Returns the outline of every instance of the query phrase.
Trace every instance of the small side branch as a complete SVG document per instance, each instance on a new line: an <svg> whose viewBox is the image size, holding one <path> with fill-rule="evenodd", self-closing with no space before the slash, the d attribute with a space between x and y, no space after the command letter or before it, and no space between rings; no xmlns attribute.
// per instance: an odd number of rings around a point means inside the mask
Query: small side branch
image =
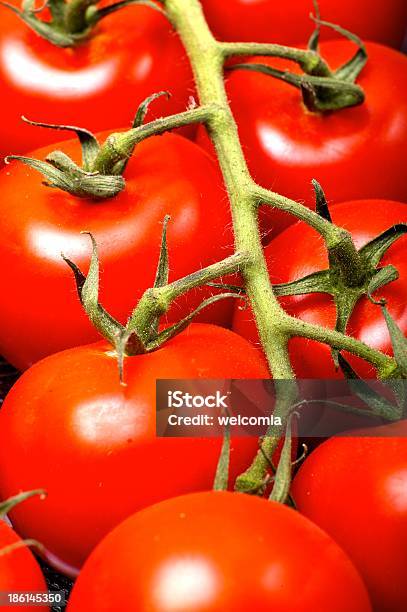
<svg viewBox="0 0 407 612"><path fill-rule="evenodd" d="M205 123L212 115L217 107L208 105L198 107L184 112L157 119L127 132L111 134L101 148L93 164L92 170L104 174L108 174L114 171L115 165L127 159L131 156L135 146L140 142L152 136L161 134L167 131L188 125L198 123Z"/></svg>
<svg viewBox="0 0 407 612"><path fill-rule="evenodd" d="M321 327L287 315L285 323L285 327L290 337L302 337L317 341L326 344L339 351L344 350L371 363L377 369L380 376L384 378L389 376L397 370L397 365L394 359L370 347L366 344L352 337L346 335L334 330Z"/></svg>

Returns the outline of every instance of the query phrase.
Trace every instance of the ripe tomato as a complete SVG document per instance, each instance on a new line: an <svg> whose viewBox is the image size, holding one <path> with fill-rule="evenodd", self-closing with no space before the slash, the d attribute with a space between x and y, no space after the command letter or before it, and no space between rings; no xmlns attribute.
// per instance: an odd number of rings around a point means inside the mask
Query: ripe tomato
<svg viewBox="0 0 407 612"><path fill-rule="evenodd" d="M265 253L272 283L283 283L293 281L328 267L327 253L323 242L316 232L304 223L297 222L272 241L265 249ZM330 207L334 223L347 229L352 235L358 249L397 222L407 222L407 205L398 202L374 200L365 200L344 203ZM391 246L380 262L380 267L393 263L399 272L399 279L380 289L378 294L387 300L389 311L405 334L407 330L407 272L405 252L407 240L405 235ZM371 303L367 297L361 297L349 321L347 333L379 350L391 355L391 343L386 324L379 307ZM290 354L297 376L301 378L334 378L340 375L335 370L329 347L308 339L294 338L289 343ZM332 298L327 294L311 294L281 298L281 302L288 313L312 323L331 328L335 327L336 311ZM235 309L233 329L253 342L258 344L258 337L251 310ZM361 376L367 378L375 376L375 370L367 363L350 355L346 356Z"/></svg>
<svg viewBox="0 0 407 612"><path fill-rule="evenodd" d="M287 44L306 43L313 29L313 23L310 18L310 13L315 11L311 0L295 0L284 4L271 0L229 0L223 3L216 0L201 0L206 16L213 31L220 39L231 41L265 42ZM373 40L400 48L407 25L407 6L404 0L390 0L384 4L382 0L351 0L338 2L338 0L320 0L319 4L322 18L349 30L366 40ZM335 32L323 28L322 37L335 38Z"/></svg>
<svg viewBox="0 0 407 612"><path fill-rule="evenodd" d="M0 303L0 353L18 368L24 369L42 357L66 348L97 340L98 335L89 322L79 302L72 273L61 257L61 251L86 272L90 258L90 237L79 234L82 230L91 231L97 239L103 274L100 300L111 314L124 322L145 289L153 284L158 260L163 220L166 213L171 216L168 233L171 281L231 254L233 247L229 206L217 168L198 146L178 135L168 134L146 140L138 146L126 169L126 189L113 199L102 201L80 199L58 190L45 188L38 173L17 162L0 172L1 210L2 217L0 254L3 264L3 286L7 288ZM208 289L183 298L172 310L172 320L181 318L210 293ZM223 323L230 322L232 304L228 301L203 314L212 322ZM74 140L55 146L78 158L80 146ZM54 146L35 151L33 157L43 158Z"/></svg>
<svg viewBox="0 0 407 612"><path fill-rule="evenodd" d="M369 60L357 81L365 91L366 99L362 105L327 114L311 113L304 108L299 91L291 86L266 75L242 70L231 73L227 83L228 96L236 119L243 148L253 177L263 186L313 207L315 200L310 180L315 179L322 185L329 200L334 203L352 199L379 198L407 201L407 184L405 178L405 168L407 164L407 56L374 43L367 45ZM321 45L322 54L332 67L337 67L353 54L354 50L348 41L329 41ZM274 236L293 222L293 218L275 209L272 214ZM293 70L293 66L280 60L260 58L261 62L280 68ZM197 140L204 142L206 135L202 127Z"/></svg>
<svg viewBox="0 0 407 612"><path fill-rule="evenodd" d="M368 588L374 609L389 612L400 612L407 609L407 594L404 571L407 561L407 505L406 501L407 475L407 421L370 430L371 436L376 432L378 437L368 437L366 430L363 437L345 437L331 438L316 449L306 460L295 477L293 485L293 495L300 511L324 529L344 548L359 570Z"/></svg>
<svg viewBox="0 0 407 612"><path fill-rule="evenodd" d="M48 493L46 500L30 499L12 512L12 519L19 531L41 541L54 556L74 570L79 567L100 539L118 523L139 509L166 498L192 491L207 489L212 486L221 445L221 438L156 438L155 379L234 378L269 378L268 370L261 354L245 340L232 332L213 325L194 324L155 352L125 359L125 386L120 385L116 358L110 346L103 342L65 351L42 360L24 373L8 395L0 412L0 494L6 498L21 490L36 488L35 482ZM241 438L233 441L232 472L235 477L246 468L256 452L256 438Z"/></svg>
<svg viewBox="0 0 407 612"><path fill-rule="evenodd" d="M137 602L137 611L166 612L177 610L223 612L227 610L236 612L277 610L281 612L322 612L328 609L332 612L368 612L371 608L363 583L349 560L335 542L309 521L291 509L279 504L243 494L223 492L204 492L167 500L134 515L121 524L103 540L89 558L73 590L68 607L69 612L106 612L115 609L129 609L129 602Z"/></svg>
<svg viewBox="0 0 407 612"><path fill-rule="evenodd" d="M39 566L32 553L27 546L22 545L7 551L6 549L11 546L18 545L21 541L19 537L7 524L4 520L0 519L0 591L3 593L24 592L28 591L41 592L47 592L47 587ZM15 605L5 606L1 605L2 611L9 612L15 610ZM34 612L38 610L37 606L26 605L23 610ZM46 606L46 610L50 609Z"/></svg>
<svg viewBox="0 0 407 612"><path fill-rule="evenodd" d="M165 17L148 7L132 6L105 17L92 33L88 41L73 48L59 48L34 33L11 11L2 7L0 22L0 81L2 85L2 107L5 118L0 127L0 154L22 153L55 141L52 132L25 125L21 120L21 114L34 120L67 125L78 125L96 132L111 127L129 125L139 103L154 92L166 90L172 93L171 101L159 100L151 107L151 118L184 110L193 91L191 71L180 41L171 29Z"/></svg>

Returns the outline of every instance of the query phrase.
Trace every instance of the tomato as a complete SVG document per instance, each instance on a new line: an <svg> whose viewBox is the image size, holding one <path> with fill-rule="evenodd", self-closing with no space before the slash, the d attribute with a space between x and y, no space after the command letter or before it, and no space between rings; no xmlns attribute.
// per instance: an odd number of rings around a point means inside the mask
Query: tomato
<svg viewBox="0 0 407 612"><path fill-rule="evenodd" d="M155 393L156 379L235 378L269 378L266 363L260 353L245 340L229 330L206 324L194 324L155 352L125 359L125 387L119 383L117 360L110 346L103 342L68 350L49 357L36 364L19 379L7 397L0 412L0 495L8 497L20 490L36 488L35 482L48 493L46 500L30 499L12 512L12 520L20 532L41 541L52 554L75 571L102 537L119 522L139 509L171 496L212 487L221 444L221 438L156 438ZM240 438L235 440L232 455L233 476L247 468L257 449L257 438Z"/></svg>
<svg viewBox="0 0 407 612"><path fill-rule="evenodd" d="M0 352L16 367L24 369L42 357L60 350L98 339L79 302L72 273L61 257L61 251L86 273L91 251L89 237L79 234L83 229L92 232L98 243L103 277L101 281L101 301L110 313L124 322L145 289L153 285L158 261L163 219L166 214L172 216L168 228L168 243L170 262L170 280L174 280L221 259L234 251L229 206L217 168L198 146L178 135L167 134L149 139L138 145L125 173L126 189L110 200L99 201L80 199L58 190L45 188L38 173L17 162L0 172L1 245L0 254L3 264L3 287L7 287L0 304ZM212 292L207 289L184 298L175 304L170 319L180 319ZM203 314L210 322L225 323L230 322L232 304L228 300ZM74 140L37 151L32 156L42 158L51 150L61 147L63 151L78 158L80 146Z"/></svg>
<svg viewBox="0 0 407 612"><path fill-rule="evenodd" d="M321 238L313 229L301 222L297 222L272 241L265 249L265 253L272 283L283 283L292 281L328 267L327 251ZM365 200L344 203L330 207L333 223L347 229L352 235L355 245L359 248L396 223L407 221L407 205L398 202L374 200ZM380 268L392 263L399 272L399 279L378 290L378 295L386 299L389 311L403 332L407 333L407 272L405 252L407 237L403 236L390 247L380 262ZM369 301L368 297L362 297L357 304L349 321L347 333L387 354L391 354L391 343L386 324L380 308ZM301 378L334 378L340 375L335 370L329 347L308 339L294 338L289 343L290 354L297 376ZM291 315L328 328L335 328L336 310L332 298L327 294L310 294L306 295L281 298L282 305ZM251 309L235 309L233 329L253 342L259 343ZM368 378L375 376L375 371L369 364L346 354L346 356L361 376Z"/></svg>
<svg viewBox="0 0 407 612"><path fill-rule="evenodd" d="M220 39L231 41L265 42L287 44L306 42L313 30L313 23L310 18L310 13L316 14L311 0L294 0L288 3L281 3L274 0L229 0L223 3L216 0L201 0L207 19L213 31ZM319 4L322 18L350 30L365 40L374 40L391 46L400 47L407 27L407 6L404 0L389 0L385 3L381 0L320 0ZM335 32L324 28L322 33L323 37L335 37Z"/></svg>
<svg viewBox="0 0 407 612"><path fill-rule="evenodd" d="M407 594L404 569L407 562L407 505L406 501L407 473L407 421L369 430L371 438L366 430L360 438L355 436L332 438L320 446L307 458L294 479L293 492L298 508L301 512L328 532L347 552L360 572L368 588L374 609L379 611L400 612L407 608Z"/></svg>
<svg viewBox="0 0 407 612"><path fill-rule="evenodd" d="M76 125L95 131L113 127L130 125L138 105L148 96L157 91L167 90L173 94L171 100L159 99L151 108L150 118L185 110L190 95L194 92L191 71L180 41L171 29L166 18L150 8L141 6L131 6L105 17L93 31L88 41L73 48L59 48L31 31L12 11L2 7L0 22L0 81L2 85L2 108L5 119L0 126L0 154L22 153L55 141L55 136L49 131L25 125L21 120L21 114L34 120L67 125Z"/></svg>
<svg viewBox="0 0 407 612"><path fill-rule="evenodd" d="M4 520L0 519L0 592L5 593L28 592L47 592L47 587L39 566L28 547L23 545L19 537ZM15 605L1 605L2 611L9 612L15 610ZM22 608L28 611L35 612L39 608L33 605L27 605ZM16 546L7 552L6 548ZM46 610L50 609L46 606Z"/></svg>
<svg viewBox="0 0 407 612"><path fill-rule="evenodd" d="M134 515L120 525L103 540L89 558L73 590L68 607L68 612L101 612L122 609L155 612L178 610L218 612L255 610L261 612L276 610L280 612L322 612L328 609L333 612L363 612L371 610L363 583L351 563L334 541L309 521L291 509L279 504L243 494L223 492L207 492L184 496L163 502Z"/></svg>
<svg viewBox="0 0 407 612"><path fill-rule="evenodd" d="M374 43L367 45L369 60L357 81L365 91L366 101L360 106L324 114L309 112L302 104L300 91L267 75L241 70L233 72L227 80L227 90L248 164L254 178L261 185L314 208L314 195L310 180L316 179L323 187L329 201L333 203L352 199L379 198L407 201L407 184L405 179L407 127L407 56ZM329 41L321 45L322 55L332 67L337 67L353 54L354 49L349 41ZM275 209L272 216L275 235L293 222L293 218ZM294 70L287 61L254 57L253 62L259 62L279 68ZM202 142L208 139L202 128L198 140Z"/></svg>

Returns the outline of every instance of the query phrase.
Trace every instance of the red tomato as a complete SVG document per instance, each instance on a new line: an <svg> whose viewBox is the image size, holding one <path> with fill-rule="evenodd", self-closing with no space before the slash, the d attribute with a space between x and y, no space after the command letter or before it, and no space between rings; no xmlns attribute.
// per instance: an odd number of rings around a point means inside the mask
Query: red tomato
<svg viewBox="0 0 407 612"><path fill-rule="evenodd" d="M51 131L28 126L21 122L21 114L34 120L67 125L78 125L94 131L99 131L111 127L130 125L138 105L148 96L157 91L168 90L173 94L170 102L162 99L155 102L151 109L151 118L185 110L189 97L194 91L190 68L179 39L172 31L165 17L148 7L131 6L104 18L95 29L88 41L73 48L62 49L53 45L30 30L16 15L6 8L0 7L0 76L3 113L5 117L0 126L0 151L2 155L25 152L54 141L55 136Z"/></svg>
<svg viewBox="0 0 407 612"><path fill-rule="evenodd" d="M371 430L371 436L376 431L378 437L344 437L332 438L320 446L307 458L294 479L293 492L299 510L329 533L347 552L359 570L368 588L374 609L378 611L399 612L407 609L407 593L404 568L407 562L407 439L407 421Z"/></svg>
<svg viewBox="0 0 407 612"><path fill-rule="evenodd" d="M99 335L89 322L79 302L72 273L61 257L61 251L85 272L88 268L91 252L89 237L79 234L83 230L92 231L98 243L102 270L101 302L114 316L125 321L145 289L153 284L158 260L163 220L166 213L172 217L167 231L172 281L233 253L233 241L229 206L216 166L198 146L177 135L167 134L146 140L138 146L126 169L126 189L113 199L102 201L79 199L61 191L43 186L38 173L17 162L0 172L1 210L2 215L0 254L3 264L3 286L8 288L0 302L0 353L18 368L24 369L42 357L66 348L97 340ZM175 305L170 318L179 320L211 292L207 289L186 297ZM232 306L230 300L203 314L210 322L229 323ZM32 155L41 159L56 146L77 158L80 147L74 140L37 151Z"/></svg>
<svg viewBox="0 0 407 612"><path fill-rule="evenodd" d="M17 547L7 552L5 550L8 546L18 545L21 541L19 537L4 521L0 519L0 592L5 593L28 592L32 591L37 592L47 592L47 587L39 566L29 548L23 545ZM15 605L5 606L1 605L1 609L5 612L11 612L15 611ZM27 611L34 612L39 611L37 606L26 605L22 608ZM45 609L49 610L48 605Z"/></svg>
<svg viewBox="0 0 407 612"><path fill-rule="evenodd" d="M220 492L206 492L171 499L136 514L120 525L103 540L88 560L74 588L68 607L69 612L99 612L129 609L129 602L137 602L136 609L141 612L168 612L177 610L223 612L271 611L288 612L344 612L367 612L371 609L364 585L351 563L336 543L309 521L291 509L279 504L243 494Z"/></svg>
<svg viewBox="0 0 407 612"><path fill-rule="evenodd" d="M241 70L232 73L227 82L227 91L238 126L242 144L253 178L263 186L296 200L305 202L309 207L314 207L314 195L310 180L318 179L330 201L334 203L352 199L379 198L407 201L407 183L405 179L407 161L407 57L393 50L372 43L367 45L369 60L358 81L367 96L365 102L360 106L326 114L313 113L305 110L298 90L267 75ZM322 54L334 68L351 57L354 49L349 41L331 41L321 45ZM274 236L292 222L294 218L274 209L272 216ZM260 58L261 63L292 70L293 66L275 59ZM199 138L202 142L206 136L202 128Z"/></svg>
<svg viewBox="0 0 407 612"><path fill-rule="evenodd" d="M245 340L232 332L213 325L195 324L155 352L125 359L125 387L119 383L117 360L110 346L103 342L65 351L47 358L35 365L18 380L6 399L0 413L0 494L4 497L40 486L47 492L46 500L31 499L13 511L12 518L19 531L42 542L51 553L74 570L79 567L100 539L118 523L139 509L169 497L192 491L207 489L212 486L221 445L221 438L156 438L155 379L234 378L269 378L268 370L262 355ZM256 438L235 439L232 457L234 477L246 469L257 449Z"/></svg>
<svg viewBox="0 0 407 612"><path fill-rule="evenodd" d="M315 14L312 0L293 0L288 3L281 3L274 0L229 0L222 2L215 0L201 0L206 15L214 33L222 40L235 41L251 41L290 44L299 42L306 43L314 27L309 13ZM400 48L407 26L407 5L404 0L345 0L320 0L319 4L322 18L350 30L365 40L373 40ZM322 33L323 37L335 37L335 32L324 28Z"/></svg>
<svg viewBox="0 0 407 612"><path fill-rule="evenodd" d="M287 229L266 247L265 252L272 283L283 283L293 281L328 267L327 253L323 241L315 231L300 221ZM358 249L397 222L407 222L407 205L397 202L374 200L364 200L344 203L330 207L333 222L351 232ZM389 311L405 334L407 330L407 264L405 254L407 239L405 235L391 246L380 262L380 268L392 263L399 272L399 278L378 291L378 295L386 299ZM391 354L391 343L386 324L379 307L371 303L367 297L361 297L350 319L347 332L378 350ZM293 338L289 344L290 354L297 376L301 378L338 378L328 346L307 339ZM282 298L281 302L288 313L312 323L331 328L335 327L336 311L332 298L326 294L311 294ZM253 342L258 344L258 337L250 308L242 311L236 308L233 329ZM375 370L365 362L348 355L346 356L362 377L375 377Z"/></svg>

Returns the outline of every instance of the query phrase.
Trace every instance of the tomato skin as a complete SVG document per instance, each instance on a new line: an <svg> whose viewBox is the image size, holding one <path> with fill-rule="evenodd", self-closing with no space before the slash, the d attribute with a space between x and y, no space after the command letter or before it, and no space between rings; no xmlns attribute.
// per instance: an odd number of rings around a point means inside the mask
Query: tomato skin
<svg viewBox="0 0 407 612"><path fill-rule="evenodd" d="M0 80L2 84L2 105L8 121L3 121L0 130L0 154L23 153L55 141L55 134L51 131L28 126L21 121L21 114L34 120L65 125L78 125L96 132L111 127L130 126L138 105L148 96L157 91L168 90L172 95L171 100L160 99L152 105L148 119L185 110L189 97L194 91L191 71L180 41L171 29L166 18L148 7L134 6L124 9L102 20L88 41L72 49L58 48L35 34L8 9L1 7L0 32Z"/></svg>
<svg viewBox="0 0 407 612"><path fill-rule="evenodd" d="M323 241L313 229L301 222L297 222L273 240L264 250L272 282L281 283L292 281L328 267L327 253ZM397 222L407 222L407 205L399 202L379 200L362 200L334 205L330 209L333 222L351 232L358 249ZM407 237L403 236L391 246L380 262L380 267L393 264L399 272L399 278L378 291L377 295L386 299L389 311L403 332L407 334L407 271L405 253ZM335 369L328 346L304 338L295 338L290 341L289 348L294 369L299 378L337 378L342 376ZM379 307L363 297L357 304L349 322L348 334L387 354L392 354L391 343L384 318ZM336 316L333 300L326 294L310 294L310 295L281 298L281 302L286 311L291 315L328 328L334 328ZM259 343L251 309L241 310L236 308L233 325L235 331L256 344ZM365 362L346 353L347 357L363 379L375 377L375 369ZM289 251L286 245L292 245Z"/></svg>
<svg viewBox="0 0 407 612"><path fill-rule="evenodd" d="M407 185L405 180L407 128L407 56L374 43L367 44L369 60L357 81L365 91L366 99L362 105L323 115L307 111L303 105L300 92L296 88L266 75L242 70L231 73L227 81L227 92L238 127L243 149L253 178L261 185L314 208L315 200L311 179L317 179L324 189L329 202L336 203L352 199L379 198L407 201ZM321 44L321 52L333 69L355 53L349 41L335 40ZM273 231L275 236L293 222L293 217L275 209L272 213ZM293 70L293 66L286 61L270 58L254 58L252 62L260 62L279 68ZM209 146L204 128L200 128L198 141Z"/></svg>
<svg viewBox="0 0 407 612"><path fill-rule="evenodd" d="M21 490L30 490L40 485L48 494L45 500L32 499L13 511L12 518L20 533L36 538L55 556L75 571L102 537L119 522L139 509L166 498L191 491L211 488L222 442L221 438L157 438L155 431L155 392L156 378L268 378L269 374L264 358L250 343L232 332L213 325L193 324L184 332L153 353L129 358L125 361L125 387L119 383L117 361L110 346L103 342L68 350L46 358L24 373L8 395L0 412L0 494L5 498ZM233 441L232 470L234 477L246 469L257 449L257 438L241 438Z"/></svg>
<svg viewBox="0 0 407 612"><path fill-rule="evenodd" d="M24 591L43 592L47 592L47 587L43 576L39 566L29 548L25 546L21 546L5 554L0 554L0 587L0 591L12 593ZM0 553L4 548L16 544L20 541L19 537L4 520L0 520ZM32 612L38 611L38 607L27 605L22 609ZM1 606L2 611L11 612L15 610L15 606ZM49 610L48 605L45 609Z"/></svg>
<svg viewBox="0 0 407 612"><path fill-rule="evenodd" d="M98 202L74 197L62 191L45 187L38 173L17 162L0 172L2 239L0 249L4 270L3 282L8 291L3 294L0 306L0 353L19 369L25 369L40 358L63 349L97 340L99 336L88 320L78 299L72 272L61 257L61 251L87 273L91 251L90 238L79 233L84 230L92 232L98 244L101 264L101 301L112 315L125 322L145 289L153 285L158 261L163 219L166 214L172 216L168 228L168 243L170 262L170 280L174 280L223 258L234 251L229 206L217 167L197 145L178 135L168 134L146 140L138 146L127 167L125 190L113 199ZM179 320L213 292L207 288L182 298L175 304L168 318ZM200 319L223 324L230 324L232 302L227 300L204 312ZM79 146L74 140L55 146L79 158ZM42 159L54 146L36 151L33 156Z"/></svg>
<svg viewBox="0 0 407 612"><path fill-rule="evenodd" d="M229 0L223 3L216 0L202 0L202 4L209 23L213 31L220 39L231 41L264 42L286 44L307 42L313 30L313 23L308 15L314 12L312 3L308 0L294 0L289 3L280 3L273 0ZM391 0L385 3L381 0L350 0L346 1L330 0L319 0L322 19L337 24L353 32L365 40L374 40L400 49L407 24L407 7L404 0ZM322 38L335 38L337 34L327 28L322 29Z"/></svg>
<svg viewBox="0 0 407 612"><path fill-rule="evenodd" d="M365 430L363 437L334 437L325 442L309 455L294 479L293 492L299 511L323 528L339 543L352 559L367 585L374 609L389 612L400 612L407 608L407 591L405 587L405 568L407 560L407 507L406 502L407 446L406 442L407 422L403 422L377 428L377 437L371 437ZM374 436L375 429L369 431Z"/></svg>
<svg viewBox="0 0 407 612"><path fill-rule="evenodd" d="M121 609L155 612L178 610L214 612L255 610L261 612L276 610L280 612L321 612L325 610L363 612L371 610L365 587L349 561L337 545L320 530L293 510L279 504L243 494L223 492L204 492L168 500L136 514L120 525L103 540L88 560L73 590L68 607L68 612L99 612Z"/></svg>

